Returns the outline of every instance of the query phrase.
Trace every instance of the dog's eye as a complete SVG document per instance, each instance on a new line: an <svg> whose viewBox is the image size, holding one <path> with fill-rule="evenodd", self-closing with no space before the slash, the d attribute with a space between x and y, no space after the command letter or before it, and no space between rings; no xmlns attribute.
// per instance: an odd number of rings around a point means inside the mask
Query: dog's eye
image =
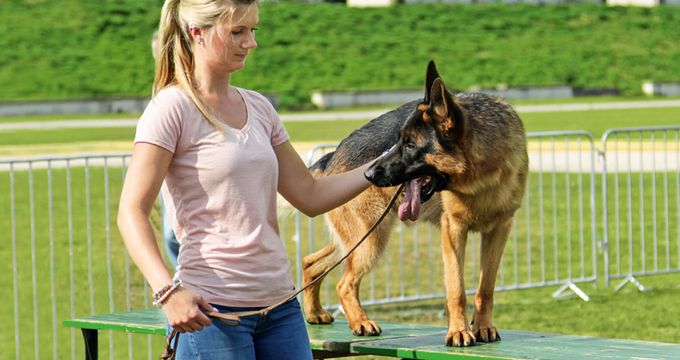
<svg viewBox="0 0 680 360"><path fill-rule="evenodd" d="M411 150L415 148L415 145L410 137L406 137L403 139L403 143L402 145L404 149Z"/></svg>

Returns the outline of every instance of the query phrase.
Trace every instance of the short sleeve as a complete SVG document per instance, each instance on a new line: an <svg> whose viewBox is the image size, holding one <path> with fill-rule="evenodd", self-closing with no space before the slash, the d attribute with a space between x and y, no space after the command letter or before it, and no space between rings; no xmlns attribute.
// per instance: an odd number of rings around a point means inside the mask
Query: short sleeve
<svg viewBox="0 0 680 360"><path fill-rule="evenodd" d="M135 143L150 143L164 148L174 153L179 142L181 132L182 110L182 95L179 89L175 87L171 87L163 90L158 93L151 100L140 118L136 128Z"/></svg>
<svg viewBox="0 0 680 360"><path fill-rule="evenodd" d="M279 115L270 103L271 113L271 117L274 127L272 130L271 142L272 146L278 146L289 140L288 139L288 132L284 126Z"/></svg>
<svg viewBox="0 0 680 360"><path fill-rule="evenodd" d="M274 147L280 145L289 140L289 136L277 112L273 106L268 99L261 95L260 95L263 99L266 104L267 108L267 112L271 121L273 126L270 138L271 145Z"/></svg>

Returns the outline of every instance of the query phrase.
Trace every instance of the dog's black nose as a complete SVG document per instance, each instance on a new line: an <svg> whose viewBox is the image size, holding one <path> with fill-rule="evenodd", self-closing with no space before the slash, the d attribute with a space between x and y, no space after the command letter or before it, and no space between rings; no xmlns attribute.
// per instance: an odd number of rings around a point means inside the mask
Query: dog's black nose
<svg viewBox="0 0 680 360"><path fill-rule="evenodd" d="M384 168L373 165L368 168L364 173L365 178L372 183L378 185L377 182L380 179L384 177Z"/></svg>
<svg viewBox="0 0 680 360"><path fill-rule="evenodd" d="M393 184L391 178L389 177L385 168L381 166L374 166L369 167L364 173L364 175L368 181L375 185L379 187L386 187L398 185L399 184Z"/></svg>

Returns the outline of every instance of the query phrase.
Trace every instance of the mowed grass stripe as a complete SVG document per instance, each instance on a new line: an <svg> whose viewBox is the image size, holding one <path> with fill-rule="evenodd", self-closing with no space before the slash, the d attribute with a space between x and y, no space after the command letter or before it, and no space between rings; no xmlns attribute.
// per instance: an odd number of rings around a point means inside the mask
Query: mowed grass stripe
<svg viewBox="0 0 680 360"><path fill-rule="evenodd" d="M526 131L530 132L549 131L581 130L590 131L597 140L607 129L627 127L660 126L670 126L680 124L680 108L652 108L650 109L625 109L560 112L532 113L520 114L524 122ZM100 141L131 141L134 137L134 128L91 128L87 129L25 130L0 132L0 145L17 145L69 143ZM338 142L371 119L362 120L286 122L285 126L293 142Z"/></svg>

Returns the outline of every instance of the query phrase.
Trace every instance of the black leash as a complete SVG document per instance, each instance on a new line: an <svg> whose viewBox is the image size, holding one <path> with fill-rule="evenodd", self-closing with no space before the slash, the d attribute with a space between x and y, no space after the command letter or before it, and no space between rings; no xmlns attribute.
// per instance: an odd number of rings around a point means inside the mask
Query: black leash
<svg viewBox="0 0 680 360"><path fill-rule="evenodd" d="M265 315L269 312L287 302L295 298L302 292L317 283L349 257L368 237L384 219L394 205L398 197L405 185L403 182L396 191L380 217L376 220L366 233L345 255L332 266L306 285L284 300L259 310L225 313L211 311L206 313L207 316L220 320L227 325L236 326L240 325L240 317L253 315L257 314L261 315ZM168 337L166 337L166 344L165 349L160 359L169 360L175 359L177 344L180 333L174 328Z"/></svg>

